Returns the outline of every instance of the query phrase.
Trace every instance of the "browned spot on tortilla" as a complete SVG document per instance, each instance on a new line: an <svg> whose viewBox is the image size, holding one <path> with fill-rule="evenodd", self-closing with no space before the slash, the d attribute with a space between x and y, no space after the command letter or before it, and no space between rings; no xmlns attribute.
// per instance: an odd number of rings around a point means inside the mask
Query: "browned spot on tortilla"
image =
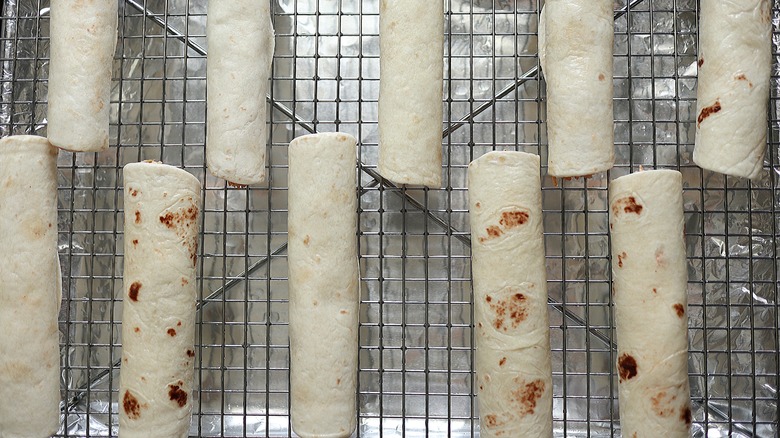
<svg viewBox="0 0 780 438"><path fill-rule="evenodd" d="M160 222L170 229L173 230L182 241L182 245L187 248L193 265L194 266L197 260L198 238L197 232L192 232L197 229L197 222L199 211L193 200L189 198L186 205L174 211L170 211L159 217Z"/></svg>
<svg viewBox="0 0 780 438"><path fill-rule="evenodd" d="M141 289L142 285L141 283L136 281L131 284L128 294L129 298L133 301L137 302L140 289Z"/></svg>
<svg viewBox="0 0 780 438"><path fill-rule="evenodd" d="M501 236L503 233L499 227L495 226L491 226L486 229L489 237L494 238Z"/></svg>
<svg viewBox="0 0 780 438"><path fill-rule="evenodd" d="M652 290L654 294L657 294L657 288L653 288Z"/></svg>
<svg viewBox="0 0 780 438"><path fill-rule="evenodd" d="M337 378L337 385L340 385L341 381L341 379L339 378Z"/></svg>
<svg viewBox="0 0 780 438"><path fill-rule="evenodd" d="M141 415L141 411L142 407L141 405L132 393L129 390L125 392L123 399L123 407L126 414L130 419L135 420L139 419Z"/></svg>
<svg viewBox="0 0 780 438"><path fill-rule="evenodd" d="M629 196L616 200L612 208L613 215L616 216L622 212L627 214L632 213L640 215L643 209L642 205L638 204L636 198L633 196Z"/></svg>
<svg viewBox="0 0 780 438"><path fill-rule="evenodd" d="M180 321L179 322L178 320L177 325L179 328L182 324L182 322Z"/></svg>
<svg viewBox="0 0 780 438"><path fill-rule="evenodd" d="M718 113L722 108L718 99L714 104L706 107L702 109L699 115L697 120L699 125L707 118L713 114Z"/></svg>
<svg viewBox="0 0 780 438"><path fill-rule="evenodd" d="M232 183L234 182L227 181L228 186L234 188L240 189L248 187L247 186L247 185L236 183Z"/></svg>
<svg viewBox="0 0 780 438"><path fill-rule="evenodd" d="M698 67L702 67L704 63L704 59L703 57L698 60Z"/></svg>
<svg viewBox="0 0 780 438"><path fill-rule="evenodd" d="M485 416L485 420L486 426L491 427L495 427L497 424L497 419L496 415L490 414L489 414Z"/></svg>
<svg viewBox="0 0 780 438"><path fill-rule="evenodd" d="M175 329L171 328L167 330L167 334L172 337L175 337L177 333Z"/></svg>
<svg viewBox="0 0 780 438"><path fill-rule="evenodd" d="M502 213L502 217L499 222L499 224L507 228L513 228L524 224L528 221L529 217L528 212L518 211L513 211L511 212L506 212Z"/></svg>
<svg viewBox="0 0 780 438"><path fill-rule="evenodd" d="M178 385L169 385L169 392L168 392L170 400L174 401L180 406L178 407L183 407L187 404L188 394L180 388L183 386L183 382L179 380Z"/></svg>
<svg viewBox="0 0 780 438"><path fill-rule="evenodd" d="M618 369L621 382L622 381L629 380L637 375L638 371L638 366L636 361L634 357L624 352L619 358L618 363Z"/></svg>
<svg viewBox="0 0 780 438"><path fill-rule="evenodd" d="M310 236L308 235L307 234L303 240L304 245L308 246L310 243Z"/></svg>
<svg viewBox="0 0 780 438"><path fill-rule="evenodd" d="M751 88L753 87L753 83L747 79L746 75L744 74L740 74L735 77L736 80L746 81L747 82L749 87Z"/></svg>
<svg viewBox="0 0 780 438"><path fill-rule="evenodd" d="M135 327L134 330L134 332L139 333L140 331L140 327Z"/></svg>
<svg viewBox="0 0 780 438"><path fill-rule="evenodd" d="M506 363L507 359L508 358L504 357L499 361L499 365L502 366Z"/></svg>
<svg viewBox="0 0 780 438"><path fill-rule="evenodd" d="M664 257L664 252L662 248L658 248L655 253L655 255L656 263L658 267L662 267L666 266L666 261Z"/></svg>
<svg viewBox="0 0 780 438"><path fill-rule="evenodd" d="M542 396L545 390L545 382L539 379L527 383L521 384L518 389L511 391L511 400L519 404L519 412L521 416L523 416L534 413L538 401Z"/></svg>
<svg viewBox="0 0 780 438"><path fill-rule="evenodd" d="M183 286L188 285L189 283L188 279L184 277L182 277L181 282Z"/></svg>
<svg viewBox="0 0 780 438"><path fill-rule="evenodd" d="M625 252L620 253L622 254L618 254L618 267L621 268L622 268L624 264L623 262L627 257L627 253Z"/></svg>
<svg viewBox="0 0 780 438"><path fill-rule="evenodd" d="M602 73L600 73L598 77L599 81L604 81L605 79L605 75Z"/></svg>
<svg viewBox="0 0 780 438"><path fill-rule="evenodd" d="M692 413L690 407L686 406L682 410L680 418L683 421L689 426L692 424Z"/></svg>
<svg viewBox="0 0 780 438"><path fill-rule="evenodd" d="M346 310L341 310L340 313L343 314L348 314L348 311Z"/></svg>
<svg viewBox="0 0 780 438"><path fill-rule="evenodd" d="M140 211L135 211L135 223L137 224L141 222L141 215Z"/></svg>
<svg viewBox="0 0 780 438"><path fill-rule="evenodd" d="M191 358L195 356L195 352L193 350L189 350L189 348L186 352L186 355Z"/></svg>
<svg viewBox="0 0 780 438"><path fill-rule="evenodd" d="M4 368L3 372L13 380L17 381L24 380L30 380L34 369L24 363L11 361L13 362L7 364Z"/></svg>
<svg viewBox="0 0 780 438"><path fill-rule="evenodd" d="M138 189L128 188L128 192L131 196L136 197L138 194Z"/></svg>
<svg viewBox="0 0 780 438"><path fill-rule="evenodd" d="M685 314L685 310L683 305L679 303L675 304L674 303L673 307L678 317L683 318Z"/></svg>
<svg viewBox="0 0 780 438"><path fill-rule="evenodd" d="M134 239L132 242L134 246L137 246L139 242L138 239Z"/></svg>
<svg viewBox="0 0 780 438"><path fill-rule="evenodd" d="M510 329L515 329L527 318L527 298L521 293L516 293L504 299L498 299L493 302L492 296L487 296L486 300L492 312L495 316L493 326L496 330L501 330L506 332Z"/></svg>
<svg viewBox="0 0 780 438"><path fill-rule="evenodd" d="M481 204L480 202L476 202L475 206L477 207L475 208L481 208Z"/></svg>
<svg viewBox="0 0 780 438"><path fill-rule="evenodd" d="M670 405L677 399L677 395L668 395L667 392L662 390L651 398L651 404L652 408L656 415L663 417L668 417L672 415L675 411L675 407Z"/></svg>

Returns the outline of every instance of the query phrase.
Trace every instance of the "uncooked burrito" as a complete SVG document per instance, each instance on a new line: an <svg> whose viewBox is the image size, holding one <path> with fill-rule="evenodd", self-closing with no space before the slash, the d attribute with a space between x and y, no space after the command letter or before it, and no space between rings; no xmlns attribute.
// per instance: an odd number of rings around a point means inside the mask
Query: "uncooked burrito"
<svg viewBox="0 0 780 438"><path fill-rule="evenodd" d="M288 240L289 290L289 323L291 366L291 411L292 427L296 434L304 438L349 437L356 428L356 403L358 364L358 340L359 280L357 244L356 139L349 135L340 133L325 133L298 137L289 146Z"/></svg>
<svg viewBox="0 0 780 438"><path fill-rule="evenodd" d="M266 145L268 137L267 120L267 96L275 43L269 2L252 0L208 1L207 31L208 47L207 74L207 139L206 143L207 165L213 175L224 179L233 185L246 185L263 183L266 177Z"/></svg>
<svg viewBox="0 0 780 438"><path fill-rule="evenodd" d="M471 223L472 261L476 333L476 367L481 437L552 437L552 379L548 316L540 170L539 156L520 152L491 152L470 163L468 172L469 212Z"/></svg>
<svg viewBox="0 0 780 438"><path fill-rule="evenodd" d="M626 437L647 438L655 437L688 438L692 420L688 374L687 264L683 231L682 175L673 170L652 170L623 176L612 181L609 188L613 283L618 350L617 369L619 380L619 404L622 435Z"/></svg>
<svg viewBox="0 0 780 438"><path fill-rule="evenodd" d="M702 0L700 9L697 110L695 147L693 157L695 163L705 169L729 175L755 179L760 175L767 146L767 116L772 56L772 18L771 5L768 0Z"/></svg>
<svg viewBox="0 0 780 438"><path fill-rule="evenodd" d="M442 2L434 1L380 0L380 85L378 110L379 148L378 172L393 183L440 188L442 175L443 73L444 14Z"/></svg>
<svg viewBox="0 0 780 438"><path fill-rule="evenodd" d="M541 14L539 30L539 57L547 88L548 174L557 177L587 176L610 169L614 163L613 92L613 41L614 37L613 0L547 0Z"/></svg>
<svg viewBox="0 0 780 438"><path fill-rule="evenodd" d="M124 168L124 291L122 329L122 352L119 397L119 433L121 438L188 437L192 410L191 394L194 382L196 279L196 269L201 186L197 178L181 169L158 163L144 162L129 164Z"/></svg>
<svg viewBox="0 0 780 438"><path fill-rule="evenodd" d="M47 437L57 432L60 416L60 391L58 314L61 301L61 281L57 247L57 172L56 165L57 149L51 146L46 138L35 136L12 136L0 140L0 247L3 255L0 261L0 362L0 438L34 438Z"/></svg>
<svg viewBox="0 0 780 438"><path fill-rule="evenodd" d="M50 58L48 84L47 136L51 144L65 150L76 152L100 152L109 147L109 123L111 84L114 54L117 40L118 0L50 0Z"/></svg>

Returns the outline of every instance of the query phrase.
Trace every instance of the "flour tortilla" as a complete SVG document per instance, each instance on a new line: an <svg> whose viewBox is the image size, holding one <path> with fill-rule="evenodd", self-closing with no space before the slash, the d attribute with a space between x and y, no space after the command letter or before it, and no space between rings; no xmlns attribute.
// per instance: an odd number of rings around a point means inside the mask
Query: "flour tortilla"
<svg viewBox="0 0 780 438"><path fill-rule="evenodd" d="M442 182L443 68L444 13L441 1L380 0L380 86L378 110L379 146L378 172L384 177L397 184L416 185L440 189Z"/></svg>
<svg viewBox="0 0 780 438"><path fill-rule="evenodd" d="M207 137L206 148L208 168L213 175L222 178L235 185L259 184L266 180L266 143L268 139L266 98L268 93L275 42L269 1L241 0L222 1L208 1L207 33L208 45L207 80Z"/></svg>
<svg viewBox="0 0 780 438"><path fill-rule="evenodd" d="M654 170L632 174L613 180L609 187L613 282L618 349L619 403L622 435L628 437L689 437L691 416L688 374L687 297L687 265L683 231L682 175L673 170Z"/></svg>
<svg viewBox="0 0 780 438"><path fill-rule="evenodd" d="M11 136L0 140L0 245L3 249L3 256L0 262L0 370L0 438L35 438L53 435L59 427L60 388L58 315L61 301L61 279L57 248L57 176L56 163L57 151L45 138L36 136Z"/></svg>
<svg viewBox="0 0 780 438"><path fill-rule="evenodd" d="M356 411L358 339L359 281L357 246L356 139L341 132L300 136L289 145L288 242L291 374L291 413L293 430L302 438L349 437L356 428Z"/></svg>
<svg viewBox="0 0 780 438"><path fill-rule="evenodd" d="M196 267L201 186L198 179L182 169L157 163L146 162L129 164L124 169L124 291L122 330L122 356L119 398L120 437L187 437L190 427L194 379L196 280Z"/></svg>
<svg viewBox="0 0 780 438"><path fill-rule="evenodd" d="M48 85L47 136L52 145L73 152L99 152L107 149L109 145L109 119L112 69L117 37L118 0L51 0L50 11L50 59Z"/></svg>
<svg viewBox="0 0 780 438"><path fill-rule="evenodd" d="M696 164L705 169L730 175L748 178L758 178L762 173L763 160L767 146L767 115L772 57L772 34L771 5L768 0L701 0L699 39L699 59L696 137L693 158Z"/></svg>
<svg viewBox="0 0 780 438"><path fill-rule="evenodd" d="M541 15L539 29L539 52L541 65L547 87L548 174L557 177L587 176L610 169L614 163L613 100L613 0L547 0Z"/></svg>
<svg viewBox="0 0 780 438"><path fill-rule="evenodd" d="M471 230L476 337L476 366L481 437L552 437L552 379L546 280L539 156L520 152L490 152L469 164L468 178Z"/></svg>

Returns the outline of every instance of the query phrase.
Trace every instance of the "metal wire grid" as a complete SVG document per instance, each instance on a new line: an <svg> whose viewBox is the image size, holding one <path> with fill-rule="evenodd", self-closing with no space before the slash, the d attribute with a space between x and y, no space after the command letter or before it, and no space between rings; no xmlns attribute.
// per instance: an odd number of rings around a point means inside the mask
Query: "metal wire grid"
<svg viewBox="0 0 780 438"><path fill-rule="evenodd" d="M290 436L286 268L286 143L306 132L341 130L360 138L360 238L363 285L360 337L359 436L474 436L478 430L473 393L473 343L465 169L469 161L494 148L538 152L546 162L544 102L535 43L539 6L536 0L446 0L445 190L405 190L381 179L376 173L378 68L378 1L273 0L277 46L273 76L268 188L229 190L205 171L205 0L122 0L112 102L112 149L103 154L60 154L60 248L66 292L61 317L65 425L58 436L103 436L116 434L122 276L121 166L150 157L185 168L204 181L196 375L199 381L192 432L196 436ZM611 178L645 167L678 168L684 175L689 266L691 373L696 436L777 436L780 349L777 271L777 99L773 91L767 176L753 183L700 171L690 160L695 119L696 1L689 0L616 1L615 113L618 163ZM590 179L554 182L545 176L543 188L553 350L555 431L558 436L619 436L611 308L605 175ZM48 18L47 0L4 0L2 15L2 69L0 133L45 133Z"/></svg>

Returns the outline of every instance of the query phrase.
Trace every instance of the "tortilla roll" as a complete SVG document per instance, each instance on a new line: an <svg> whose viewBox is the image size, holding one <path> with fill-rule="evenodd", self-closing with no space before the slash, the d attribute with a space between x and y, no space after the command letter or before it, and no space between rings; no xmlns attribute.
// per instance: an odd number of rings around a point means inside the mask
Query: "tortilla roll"
<svg viewBox="0 0 780 438"><path fill-rule="evenodd" d="M611 169L614 163L613 101L613 53L614 25L612 0L547 0L541 15L539 29L539 54L547 91L548 174L557 177L586 176Z"/></svg>
<svg viewBox="0 0 780 438"><path fill-rule="evenodd" d="M618 348L617 367L619 378L619 404L622 435L628 437L688 437L691 423L690 394L688 374L687 297L687 265L683 229L682 175L673 170L652 170L623 176L612 181L609 188L613 283Z"/></svg>
<svg viewBox="0 0 780 438"><path fill-rule="evenodd" d="M194 384L196 269L198 238L198 218L200 210L200 184L197 178L181 169L158 163L145 162L129 164L124 168L124 291L122 330L122 356L119 399L120 437L188 437L192 408L191 392Z"/></svg>
<svg viewBox="0 0 780 438"><path fill-rule="evenodd" d="M693 161L702 168L724 174L748 178L756 178L761 174L765 152L767 148L767 115L772 57L772 35L771 6L768 0L723 1L718 0L701 0L700 13L696 136Z"/></svg>
<svg viewBox="0 0 780 438"><path fill-rule="evenodd" d="M378 107L379 149L378 172L393 183L441 188L442 182L443 69L444 13L441 1L380 0L380 87Z"/></svg>
<svg viewBox="0 0 780 438"><path fill-rule="evenodd" d="M52 0L50 6L50 60L48 86L47 135L51 144L65 150L75 152L98 152L109 148L109 116L113 58L117 41L118 0Z"/></svg>
<svg viewBox="0 0 780 438"><path fill-rule="evenodd" d="M356 428L356 381L358 370L359 277L357 247L356 139L340 132L299 136L289 146L288 242L291 375L291 413L293 430L301 437L349 437Z"/></svg>
<svg viewBox="0 0 780 438"><path fill-rule="evenodd" d="M269 1L232 0L228 1L212 1L208 3L207 30L208 49L207 72L207 136L206 149L208 168L213 175L226 180L233 185L245 185L263 183L266 177L266 143L269 136L267 126L267 97L275 44Z"/></svg>
<svg viewBox="0 0 780 438"><path fill-rule="evenodd" d="M546 280L539 156L520 152L490 152L471 163L468 172L468 182L472 239L472 266L476 331L476 369L479 392L480 437L552 437L552 375Z"/></svg>
<svg viewBox="0 0 780 438"><path fill-rule="evenodd" d="M56 165L57 149L51 146L46 138L35 136L11 136L0 140L0 245L3 255L0 265L0 373L0 437L47 437L57 432L60 418L60 393L58 313L61 301L61 279L57 248L57 172Z"/></svg>

